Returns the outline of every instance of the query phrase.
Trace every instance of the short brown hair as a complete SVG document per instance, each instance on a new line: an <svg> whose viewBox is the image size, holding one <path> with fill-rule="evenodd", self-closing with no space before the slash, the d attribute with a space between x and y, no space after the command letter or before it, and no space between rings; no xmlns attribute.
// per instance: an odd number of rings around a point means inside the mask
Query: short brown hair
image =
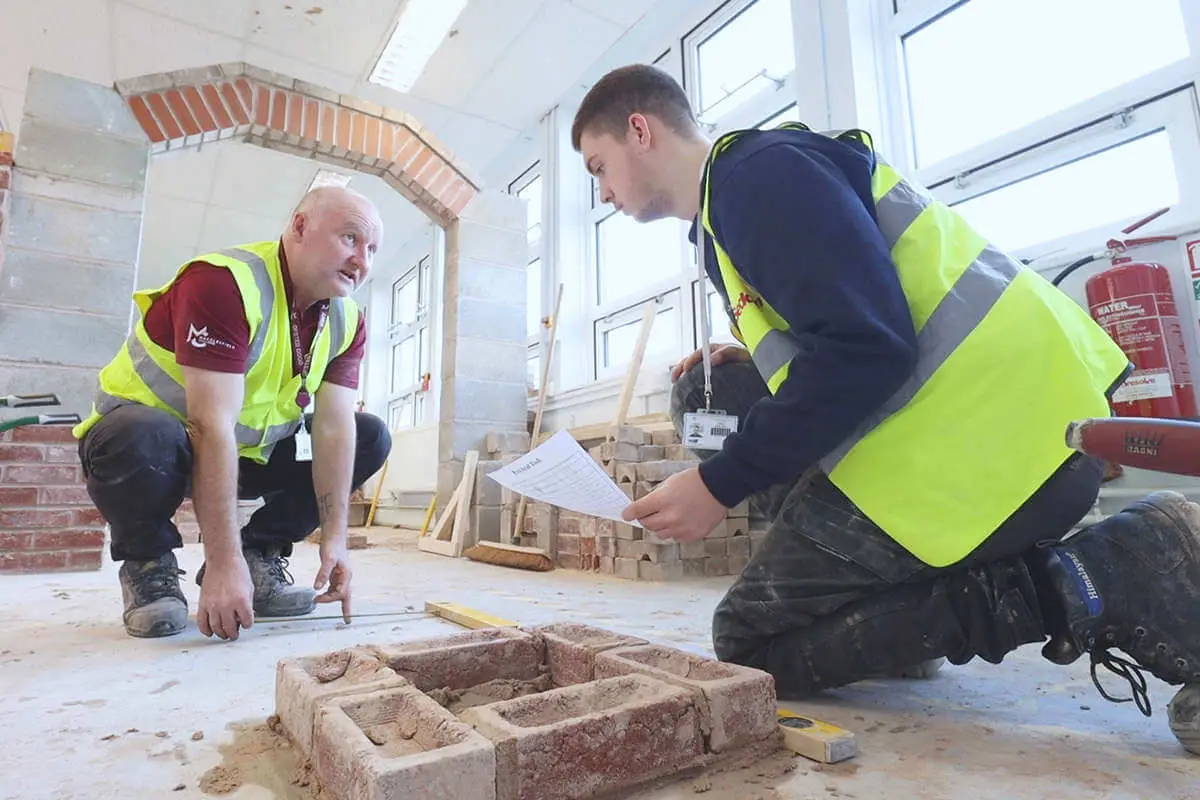
<svg viewBox="0 0 1200 800"><path fill-rule="evenodd" d="M680 85L667 73L652 65L634 64L612 70L598 81L588 92L576 113L571 131L572 147L578 152L581 146L581 137L585 131L608 133L619 139L624 140L630 114L641 113L656 116L678 135L691 135L697 131L698 125L687 96Z"/></svg>

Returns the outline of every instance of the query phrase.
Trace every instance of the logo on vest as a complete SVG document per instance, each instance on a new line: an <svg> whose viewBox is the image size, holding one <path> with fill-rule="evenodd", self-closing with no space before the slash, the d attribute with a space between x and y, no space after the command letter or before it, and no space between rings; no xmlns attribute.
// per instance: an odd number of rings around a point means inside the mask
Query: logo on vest
<svg viewBox="0 0 1200 800"><path fill-rule="evenodd" d="M189 323L189 330L187 336L187 342L193 347L199 349L203 349L210 346L223 347L230 350L234 349L232 344L216 338L209 335L207 326L197 329L194 325Z"/></svg>
<svg viewBox="0 0 1200 800"><path fill-rule="evenodd" d="M761 309L763 305L763 300L761 296L757 294L750 294L746 292L741 292L738 296L736 302L733 307L733 313L735 320L740 319L743 311L747 306L752 304Z"/></svg>

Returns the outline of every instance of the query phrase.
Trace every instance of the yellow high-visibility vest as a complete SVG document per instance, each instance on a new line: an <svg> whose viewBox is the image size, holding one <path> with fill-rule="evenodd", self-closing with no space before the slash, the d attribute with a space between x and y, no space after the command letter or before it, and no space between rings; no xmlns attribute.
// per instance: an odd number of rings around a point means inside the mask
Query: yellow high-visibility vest
<svg viewBox="0 0 1200 800"><path fill-rule="evenodd" d="M197 257L182 265L172 280L158 289L136 291L133 298L139 310L139 321L119 352L99 374L99 387L90 416L72 430L79 439L105 414L122 405L135 403L157 408L186 421L187 409L182 371L173 353L155 344L145 331L144 318L153 301L167 291L190 262L201 261L229 269L238 284L249 327L250 341L245 377L245 395L235 430L239 455L265 464L275 443L296 433L303 412L296 402L302 379L294 373L290 319L277 240L247 244ZM356 303L347 297L330 300L328 319L314 342L311 367L305 384L310 396L315 395L329 362L349 348L357 331L359 312Z"/></svg>
<svg viewBox="0 0 1200 800"><path fill-rule="evenodd" d="M907 382L848 437L819 461L829 478L874 523L923 562L938 568L965 558L1029 498L1072 453L1065 444L1065 427L1075 419L1110 415L1106 394L1131 368L1124 353L1081 307L1036 273L991 245L957 213L910 183L875 154L869 135L858 130L826 135L863 144L873 153L872 191L879 228L888 246L918 335L918 364ZM747 131L734 131L716 141L705 167L700 220L713 242L726 294L740 309L735 328L772 395L786 379L791 361L801 350L786 321L743 279L713 233L708 175L713 162ZM803 124L785 123L781 128L809 131Z"/></svg>

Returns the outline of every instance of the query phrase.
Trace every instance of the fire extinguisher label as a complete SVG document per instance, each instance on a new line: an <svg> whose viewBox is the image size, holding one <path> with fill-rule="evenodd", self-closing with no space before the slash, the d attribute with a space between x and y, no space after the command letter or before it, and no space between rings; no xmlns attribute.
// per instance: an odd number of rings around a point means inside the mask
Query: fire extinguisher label
<svg viewBox="0 0 1200 800"><path fill-rule="evenodd" d="M1150 373L1139 371L1131 375L1118 389L1113 392L1112 398L1113 402L1131 402L1150 399L1167 398L1171 397L1173 392L1171 376L1165 372L1158 372Z"/></svg>

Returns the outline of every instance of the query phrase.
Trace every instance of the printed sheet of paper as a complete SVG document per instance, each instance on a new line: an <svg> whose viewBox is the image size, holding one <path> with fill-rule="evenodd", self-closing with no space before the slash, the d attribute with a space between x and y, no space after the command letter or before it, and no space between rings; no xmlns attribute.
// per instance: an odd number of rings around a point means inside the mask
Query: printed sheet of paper
<svg viewBox="0 0 1200 800"><path fill-rule="evenodd" d="M527 454L488 475L505 487L529 498L588 515L622 522L621 514L631 502L613 480L567 431L561 430Z"/></svg>

